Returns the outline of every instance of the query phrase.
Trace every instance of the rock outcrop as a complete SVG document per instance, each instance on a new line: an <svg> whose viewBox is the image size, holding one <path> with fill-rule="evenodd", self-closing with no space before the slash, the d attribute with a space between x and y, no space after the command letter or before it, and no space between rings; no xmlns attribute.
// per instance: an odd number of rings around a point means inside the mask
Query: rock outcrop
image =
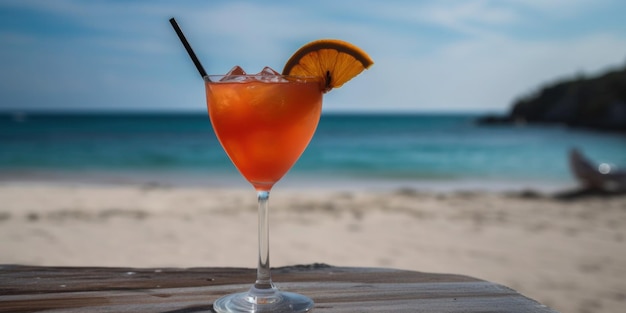
<svg viewBox="0 0 626 313"><path fill-rule="evenodd" d="M582 76L557 82L543 87L538 92L523 97L516 101L508 114L504 116L488 116L480 118L479 122L484 124L505 123L555 123L564 124L571 127L582 127L602 130L626 132L626 66L622 69L610 71L596 77L587 78Z"/></svg>

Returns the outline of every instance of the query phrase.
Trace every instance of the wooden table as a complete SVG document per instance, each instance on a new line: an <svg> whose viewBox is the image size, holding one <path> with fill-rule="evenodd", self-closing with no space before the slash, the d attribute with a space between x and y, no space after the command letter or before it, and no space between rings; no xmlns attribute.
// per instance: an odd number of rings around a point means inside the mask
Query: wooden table
<svg viewBox="0 0 626 313"><path fill-rule="evenodd" d="M212 302L224 294L247 290L255 278L255 269L235 268L149 268L41 267L10 265L2 265L0 269L0 312L152 312L173 313L212 312ZM301 293L313 298L316 304L314 312L525 312L557 312L504 286L466 276L446 274L436 274L377 268L334 267L323 264L273 268L273 279L281 289Z"/></svg>

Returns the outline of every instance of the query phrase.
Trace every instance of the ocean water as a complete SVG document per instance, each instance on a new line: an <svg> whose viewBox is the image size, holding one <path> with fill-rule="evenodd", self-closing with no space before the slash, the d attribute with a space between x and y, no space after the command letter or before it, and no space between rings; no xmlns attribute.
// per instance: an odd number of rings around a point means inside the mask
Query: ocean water
<svg viewBox="0 0 626 313"><path fill-rule="evenodd" d="M308 148L284 180L288 184L352 184L438 186L484 186L488 188L508 186L565 186L575 184L567 163L567 152L575 146L592 160L626 167L626 135L574 129L556 126L480 126L475 123L477 114L323 114L315 135ZM205 113L189 114L144 113L88 114L0 114L0 179L11 180L32 177L78 177L130 179L141 177L159 181L175 180L212 185L245 183L219 145Z"/></svg>

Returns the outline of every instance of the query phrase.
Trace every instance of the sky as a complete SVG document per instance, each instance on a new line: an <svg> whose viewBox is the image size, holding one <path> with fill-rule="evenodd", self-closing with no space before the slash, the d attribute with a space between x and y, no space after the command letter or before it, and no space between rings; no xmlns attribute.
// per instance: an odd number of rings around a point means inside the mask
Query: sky
<svg viewBox="0 0 626 313"><path fill-rule="evenodd" d="M206 110L203 82L168 22L174 16L205 68L212 74L222 74L238 64L249 73L259 72L266 65L280 72L287 59L301 46L310 41L323 38L337 38L353 43L367 52L376 63L344 86L325 95L324 112L507 112L516 99L537 91L541 85L581 74L591 76L626 65L626 0L407 0L225 1L215 0L144 1L100 0L0 0L0 111L201 111Z"/></svg>

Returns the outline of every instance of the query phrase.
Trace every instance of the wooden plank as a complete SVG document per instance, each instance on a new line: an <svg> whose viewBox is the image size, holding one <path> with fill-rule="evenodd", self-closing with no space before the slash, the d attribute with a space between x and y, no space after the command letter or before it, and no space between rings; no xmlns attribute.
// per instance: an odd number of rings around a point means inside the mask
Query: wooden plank
<svg viewBox="0 0 626 313"><path fill-rule="evenodd" d="M222 295L246 290L254 280L255 270L239 268L193 268L185 269L165 268L157 269L44 267L18 266L0 266L0 312L156 312L171 313L212 312L212 302ZM546 313L554 311L504 286L466 276L446 274L435 274L387 269L334 267L322 264L272 269L274 280L281 289L301 293L313 298L316 304L314 312L536 312Z"/></svg>

